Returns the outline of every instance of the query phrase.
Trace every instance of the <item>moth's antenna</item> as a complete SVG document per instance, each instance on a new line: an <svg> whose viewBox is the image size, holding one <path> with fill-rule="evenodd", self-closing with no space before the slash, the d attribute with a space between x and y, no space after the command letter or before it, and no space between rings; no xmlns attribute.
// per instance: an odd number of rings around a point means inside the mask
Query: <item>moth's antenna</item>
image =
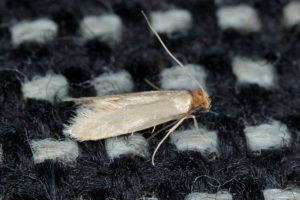
<svg viewBox="0 0 300 200"><path fill-rule="evenodd" d="M162 40L159 35L156 31L152 26L149 20L144 12L145 11L141 11L147 23L151 30L155 35L165 50L172 59L183 68L188 75L194 80L202 91L204 91L201 85L196 79L184 65L171 53Z"/></svg>

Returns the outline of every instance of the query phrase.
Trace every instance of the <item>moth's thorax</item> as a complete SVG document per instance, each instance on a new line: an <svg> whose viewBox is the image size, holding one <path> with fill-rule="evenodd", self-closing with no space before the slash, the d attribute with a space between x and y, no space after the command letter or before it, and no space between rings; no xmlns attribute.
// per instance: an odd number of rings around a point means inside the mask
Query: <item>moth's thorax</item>
<svg viewBox="0 0 300 200"><path fill-rule="evenodd" d="M189 91L178 91L174 97L172 98L173 106L179 111L183 113L187 113L192 107L191 104L192 100L192 96L190 95Z"/></svg>
<svg viewBox="0 0 300 200"><path fill-rule="evenodd" d="M192 108L195 108L200 107L204 109L204 111L208 112L211 106L211 100L209 96L205 91L201 90L193 90L195 91L191 92L192 98Z"/></svg>

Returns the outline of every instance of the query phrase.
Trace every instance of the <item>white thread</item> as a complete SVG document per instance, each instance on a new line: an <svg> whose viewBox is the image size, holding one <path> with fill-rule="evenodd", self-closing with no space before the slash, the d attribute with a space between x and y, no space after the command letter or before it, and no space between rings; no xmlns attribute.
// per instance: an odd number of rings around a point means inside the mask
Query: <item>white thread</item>
<svg viewBox="0 0 300 200"><path fill-rule="evenodd" d="M31 21L23 21L16 24L10 28L10 30L12 37L12 44L16 46L21 44L25 42L30 42L45 43L51 40L56 37L58 31L58 27L56 23L51 20L47 19L37 19L39 20Z"/></svg>
<svg viewBox="0 0 300 200"><path fill-rule="evenodd" d="M260 60L256 61L245 58L237 57L235 57L232 63L232 65L233 73L236 75L238 83L243 84L258 84L258 85L267 89L271 88L275 86L276 77L274 68L271 64L264 60Z"/></svg>
<svg viewBox="0 0 300 200"><path fill-rule="evenodd" d="M177 65L170 68L164 69L160 74L161 83L160 84L162 89L168 90L172 89L181 90L179 89L188 90L195 90L199 89L199 87L197 83L193 81L191 81L191 78L185 74L183 69L179 66ZM200 84L205 91L207 91L206 85L205 82L207 76L206 72L202 66L195 64L186 64L185 66Z"/></svg>
<svg viewBox="0 0 300 200"><path fill-rule="evenodd" d="M213 200L211 199L216 200L232 200L232 195L229 193L225 191L220 191L214 194L202 193L192 193L185 197L185 200Z"/></svg>
<svg viewBox="0 0 300 200"><path fill-rule="evenodd" d="M116 73L104 73L99 76L95 78L91 81L92 84L95 88L98 96L101 96L113 94L118 94L122 93L131 92L133 89L134 85L131 76L128 72L124 70Z"/></svg>
<svg viewBox="0 0 300 200"><path fill-rule="evenodd" d="M191 27L192 23L192 16L190 12L186 10L180 9L174 9L163 12L152 12L150 16L151 20L151 23L154 29L159 33L166 33L181 32L185 31Z"/></svg>
<svg viewBox="0 0 300 200"><path fill-rule="evenodd" d="M172 143L176 146L179 151L198 151L202 154L206 156L212 153L214 153L218 154L218 141L217 132L215 131L208 131L207 129L203 128L199 128L201 135L199 135L198 131L194 128L180 131L180 130L176 131L170 136L171 142Z"/></svg>
<svg viewBox="0 0 300 200"><path fill-rule="evenodd" d="M96 38L100 39L102 41L109 41L117 42L121 41L122 33L122 22L119 16L112 14L102 14L104 15L94 16L87 16L81 21L80 28L80 34L83 40L85 41Z"/></svg>
<svg viewBox="0 0 300 200"><path fill-rule="evenodd" d="M35 164L45 162L43 161L48 160L48 159L65 163L73 163L79 155L79 151L78 144L75 142L70 140L60 141L50 138L46 138L48 139L38 140L32 140L30 143L32 149L34 154L33 155L34 160Z"/></svg>
<svg viewBox="0 0 300 200"><path fill-rule="evenodd" d="M22 90L24 98L29 98L45 100L52 102L54 101L56 96L60 99L62 99L67 96L68 90L68 83L65 77L61 75L53 74L48 74L44 77L36 76L31 81L23 83L22 86Z"/></svg>
<svg viewBox="0 0 300 200"><path fill-rule="evenodd" d="M300 23L300 2L298 1L292 1L286 5L283 9L283 21L285 24L285 25L289 27Z"/></svg>
<svg viewBox="0 0 300 200"><path fill-rule="evenodd" d="M263 193L265 200L299 200L300 198L300 190L299 188L297 189L284 190L280 189L265 189L263 192Z"/></svg>
<svg viewBox="0 0 300 200"><path fill-rule="evenodd" d="M226 6L220 7L217 11L217 13L218 23L221 29L224 30L230 28L231 28L242 31L258 31L261 29L261 25L258 17L256 12L252 7L242 4L241 5L233 6Z"/></svg>
<svg viewBox="0 0 300 200"><path fill-rule="evenodd" d="M291 141L291 134L288 129L286 125L278 121L274 120L273 121L256 126L249 126L244 129L244 131L249 149L253 151L258 151L266 149L279 149L283 147L287 147L290 145Z"/></svg>
<svg viewBox="0 0 300 200"><path fill-rule="evenodd" d="M105 140L105 145L108 157L111 159L114 159L119 157L122 155L134 154L143 157L147 157L149 156L148 145L145 138L142 136L138 134L134 134L134 135L127 136L123 136L111 138Z"/></svg>

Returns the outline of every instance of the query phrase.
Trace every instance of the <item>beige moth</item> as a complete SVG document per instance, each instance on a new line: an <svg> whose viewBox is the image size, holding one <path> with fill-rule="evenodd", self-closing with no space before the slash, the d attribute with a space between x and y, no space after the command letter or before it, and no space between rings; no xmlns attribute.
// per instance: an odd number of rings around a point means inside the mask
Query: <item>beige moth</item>
<svg viewBox="0 0 300 200"><path fill-rule="evenodd" d="M187 118L194 118L195 126L197 127L196 117L192 114L198 111L205 112L209 111L211 105L211 101L209 95L202 88L200 84L189 72L180 61L175 58L162 41L160 37L152 27L145 14L142 12L149 26L169 55L181 66L185 69L191 78L196 81L200 88L199 90L191 91L182 90L154 91L131 93L93 97L73 98L67 99L73 101L80 106L76 112L76 116L71 119L69 125L65 125L63 133L79 141L98 140L118 136L143 130L169 121L176 120L172 127L168 130L166 135L158 145L155 150L152 156L152 163L154 166L154 156L159 147L166 138Z"/></svg>

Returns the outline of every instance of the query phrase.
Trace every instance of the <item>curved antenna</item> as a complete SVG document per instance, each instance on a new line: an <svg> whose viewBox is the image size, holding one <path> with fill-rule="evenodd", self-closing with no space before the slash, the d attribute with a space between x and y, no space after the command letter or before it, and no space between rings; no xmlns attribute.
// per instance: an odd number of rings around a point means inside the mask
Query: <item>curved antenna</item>
<svg viewBox="0 0 300 200"><path fill-rule="evenodd" d="M147 23L151 30L155 35L165 50L172 59L183 68L188 75L194 80L202 91L204 91L203 87L201 85L196 79L184 65L171 53L162 40L159 35L152 26L148 18L144 12L145 11L141 11Z"/></svg>

